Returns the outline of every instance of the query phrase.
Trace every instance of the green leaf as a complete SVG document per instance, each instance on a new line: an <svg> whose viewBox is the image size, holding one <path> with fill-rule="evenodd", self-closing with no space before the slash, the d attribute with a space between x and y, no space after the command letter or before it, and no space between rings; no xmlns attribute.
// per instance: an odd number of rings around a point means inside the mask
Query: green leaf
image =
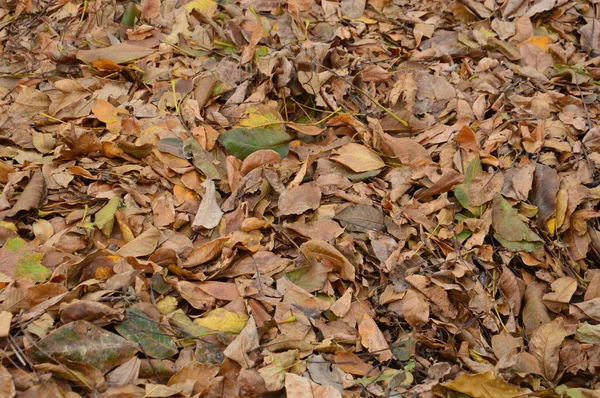
<svg viewBox="0 0 600 398"><path fill-rule="evenodd" d="M511 207L509 203L500 194L496 194L492 203L492 225L495 231L494 236L503 246L509 249L517 251L526 251L530 252L536 250L543 245L543 240L528 227L520 218L517 210Z"/></svg>
<svg viewBox="0 0 600 398"><path fill-rule="evenodd" d="M111 198L107 204L100 210L96 213L94 218L95 224L104 234L107 238L111 235L114 224L114 217L116 212L121 205L121 197L116 196Z"/></svg>
<svg viewBox="0 0 600 398"><path fill-rule="evenodd" d="M193 160L193 165L199 170L209 179L220 179L221 174L215 164L215 161L211 154L200 145L194 137L190 137L183 142L183 152L192 154Z"/></svg>
<svg viewBox="0 0 600 398"><path fill-rule="evenodd" d="M178 351L172 337L155 322L149 318L146 314L135 308L131 307L126 310L126 320L120 324L116 326L116 330L124 337L128 340L139 346L144 354L157 359L165 359L175 355Z"/></svg>
<svg viewBox="0 0 600 398"><path fill-rule="evenodd" d="M121 21L121 25L131 27L133 27L135 23L135 20L140 18L141 13L140 11L134 3L130 3L127 7L122 17Z"/></svg>
<svg viewBox="0 0 600 398"><path fill-rule="evenodd" d="M38 361L51 362L48 356L58 359L65 359L75 362L81 362L90 364L104 373L132 358L136 351L136 347L123 338L113 333L100 328L86 321L78 320L56 329L30 349L30 354Z"/></svg>
<svg viewBox="0 0 600 398"><path fill-rule="evenodd" d="M234 156L242 160L254 152L265 149L271 149L277 152L283 158L288 154L290 137L287 133L277 130L262 128L249 129L239 128L227 131L219 136L218 141Z"/></svg>

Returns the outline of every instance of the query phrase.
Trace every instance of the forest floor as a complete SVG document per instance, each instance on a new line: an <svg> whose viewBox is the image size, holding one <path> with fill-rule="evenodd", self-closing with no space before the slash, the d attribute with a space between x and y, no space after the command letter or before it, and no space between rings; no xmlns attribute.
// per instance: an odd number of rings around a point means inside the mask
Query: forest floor
<svg viewBox="0 0 600 398"><path fill-rule="evenodd" d="M339 0L115 0L0 0L0 397L363 397L600 397L600 172L600 3L596 0Z"/></svg>

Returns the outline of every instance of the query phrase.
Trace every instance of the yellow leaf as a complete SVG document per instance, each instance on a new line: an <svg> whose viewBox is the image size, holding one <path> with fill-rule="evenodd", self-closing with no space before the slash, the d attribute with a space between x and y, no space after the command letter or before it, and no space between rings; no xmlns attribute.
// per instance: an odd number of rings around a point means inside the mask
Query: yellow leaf
<svg viewBox="0 0 600 398"><path fill-rule="evenodd" d="M217 10L218 4L213 0L194 0L185 5L185 9L189 12L195 9L202 14L209 17L213 16Z"/></svg>
<svg viewBox="0 0 600 398"><path fill-rule="evenodd" d="M509 384L500 377L495 375L491 372L487 372L482 374L471 375L463 373L459 375L456 379L442 384L446 388L468 395L474 398L511 398L527 394L528 390L523 390L515 385Z"/></svg>
<svg viewBox="0 0 600 398"><path fill-rule="evenodd" d="M178 302L176 298L172 296L167 296L161 300L157 302L157 307L162 314L167 314L173 312L177 309Z"/></svg>
<svg viewBox="0 0 600 398"><path fill-rule="evenodd" d="M375 153L366 147L356 143L350 143L340 148L331 158L331 159L348 167L356 173L371 171L382 168L386 165L381 158Z"/></svg>
<svg viewBox="0 0 600 398"><path fill-rule="evenodd" d="M544 51L548 51L549 48L553 41L550 37L546 36L533 36L530 38L523 42L525 43L534 45Z"/></svg>
<svg viewBox="0 0 600 398"><path fill-rule="evenodd" d="M278 130L285 130L284 122L277 108L276 102L272 101L269 103L248 108L245 112L245 116L241 118L235 126L241 128L266 128Z"/></svg>
<svg viewBox="0 0 600 398"><path fill-rule="evenodd" d="M547 228L550 235L553 235L555 231L556 227L556 219L555 217L551 217L547 222Z"/></svg>
<svg viewBox="0 0 600 398"><path fill-rule="evenodd" d="M217 309L210 311L205 317L194 320L195 324L214 330L232 333L240 333L248 320L248 316L234 313L222 308L217 308Z"/></svg>

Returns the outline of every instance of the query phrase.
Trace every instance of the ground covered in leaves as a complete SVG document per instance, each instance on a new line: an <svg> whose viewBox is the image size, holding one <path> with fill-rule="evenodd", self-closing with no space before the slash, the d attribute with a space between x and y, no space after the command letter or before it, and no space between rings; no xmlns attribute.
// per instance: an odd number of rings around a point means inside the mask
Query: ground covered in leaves
<svg viewBox="0 0 600 398"><path fill-rule="evenodd" d="M497 398L531 396L598 397L600 358L600 211L600 139L598 90L600 83L600 5L597 1L542 0L428 1L390 0L145 0L138 2L99 0L0 0L0 396L207 397L265 396L280 397L439 396Z"/></svg>

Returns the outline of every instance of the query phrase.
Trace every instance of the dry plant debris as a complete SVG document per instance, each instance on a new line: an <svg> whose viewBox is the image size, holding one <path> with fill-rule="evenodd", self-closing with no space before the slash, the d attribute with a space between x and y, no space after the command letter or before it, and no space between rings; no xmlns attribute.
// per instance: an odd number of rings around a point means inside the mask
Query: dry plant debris
<svg viewBox="0 0 600 398"><path fill-rule="evenodd" d="M599 229L600 167L600 3L595 0L141 0L0 0L0 345L0 397L108 397L453 397L500 398L532 396L600 397L600 233Z"/></svg>

